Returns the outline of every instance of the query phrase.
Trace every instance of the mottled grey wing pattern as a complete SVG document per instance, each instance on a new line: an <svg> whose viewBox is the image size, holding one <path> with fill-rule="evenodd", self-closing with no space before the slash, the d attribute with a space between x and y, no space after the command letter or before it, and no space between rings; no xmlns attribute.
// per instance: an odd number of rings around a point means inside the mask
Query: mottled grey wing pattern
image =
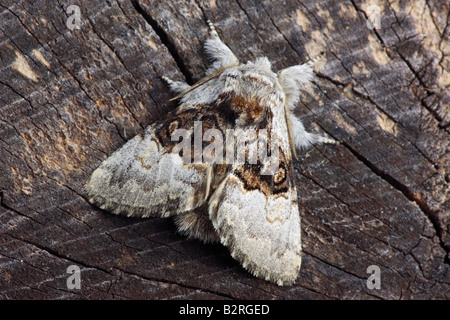
<svg viewBox="0 0 450 320"><path fill-rule="evenodd" d="M136 136L115 152L108 158L94 171L85 187L85 193L90 202L105 210L118 214L139 217L146 217L155 216L166 217L176 214L190 211L202 205L205 201L207 189L209 164L204 162L193 164L194 155L193 141L189 163L183 162L183 151L179 153L172 152L174 147L180 142L171 140L172 135L178 128L193 132L195 121L201 121L203 131L213 128L225 130L229 123L224 114L218 110L221 104L206 106L201 110L188 109L177 112L171 113L166 120L149 126L144 133Z"/></svg>
<svg viewBox="0 0 450 320"><path fill-rule="evenodd" d="M221 243L228 247L233 257L254 275L282 285L288 285L294 283L297 278L301 263L301 231L296 189L293 182L292 171L289 160L281 149L278 169L274 175L260 175L261 164L248 164L234 165L228 175L217 188L209 203L209 215L215 229L220 236Z"/></svg>

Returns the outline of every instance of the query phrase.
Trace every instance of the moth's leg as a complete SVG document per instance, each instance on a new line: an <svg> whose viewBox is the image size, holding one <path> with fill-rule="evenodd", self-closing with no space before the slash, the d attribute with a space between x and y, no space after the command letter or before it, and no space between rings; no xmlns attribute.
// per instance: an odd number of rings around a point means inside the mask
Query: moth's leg
<svg viewBox="0 0 450 320"><path fill-rule="evenodd" d="M323 54L303 64L299 65L295 65L281 70L277 73L278 79L286 95L288 105L290 110L294 109L299 99L300 91L300 86L305 84L311 81L313 77L314 73L314 64L323 57Z"/></svg>
<svg viewBox="0 0 450 320"><path fill-rule="evenodd" d="M180 93L190 88L190 85L183 81L174 81L165 76L162 76L163 81L166 83L170 90L176 93Z"/></svg>
<svg viewBox="0 0 450 320"><path fill-rule="evenodd" d="M239 60L237 58L228 46L223 43L219 37L212 22L208 20L209 30L209 39L207 39L204 46L206 53L213 61L212 65L210 67L206 73L209 74L219 69L239 64Z"/></svg>
<svg viewBox="0 0 450 320"><path fill-rule="evenodd" d="M332 144L338 144L338 142L331 138L326 137L320 134L307 132L302 123L301 120L294 115L291 115L291 119L293 132L293 137L295 145L298 149L306 148L312 145L317 144L327 143Z"/></svg>
<svg viewBox="0 0 450 320"><path fill-rule="evenodd" d="M312 80L314 73L313 67L315 62L324 56L320 55L304 64L289 67L279 71L277 75L280 83L286 95L288 107L287 113L288 112L293 110L298 102L300 93L300 86L304 85ZM294 143L297 148L305 148L315 144L328 143L335 144L339 143L333 139L314 133L307 132L300 119L295 116L291 113L291 119Z"/></svg>

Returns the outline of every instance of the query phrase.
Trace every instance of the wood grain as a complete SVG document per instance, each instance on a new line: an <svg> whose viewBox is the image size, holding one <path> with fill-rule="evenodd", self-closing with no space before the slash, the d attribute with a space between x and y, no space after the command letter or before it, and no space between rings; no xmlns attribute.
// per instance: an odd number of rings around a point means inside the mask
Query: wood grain
<svg viewBox="0 0 450 320"><path fill-rule="evenodd" d="M450 86L449 4L445 1L380 1L380 28L370 29L366 23L371 14L368 1L254 1L248 0L172 1L12 1L0 0L0 299L450 299L450 245L449 162ZM111 215L92 206L81 195L82 187L93 170L116 149L175 106L161 76L186 80L192 84L202 77L208 63L202 48L207 29L206 19L213 20L221 37L243 62L266 55L276 70L306 61L324 51L326 56L316 67L317 77L305 89L295 113L301 115L307 129L324 132L342 143L338 146L321 146L300 152L295 168L301 210L304 256L298 284L291 287L280 287L250 276L221 245L205 245L178 235L171 219L132 219ZM71 265L81 267L81 290L67 290L67 268ZM381 271L381 290L369 290L366 285L369 265L378 265ZM81 8L81 29L70 30L65 24L70 15L65 11L73 3Z"/></svg>

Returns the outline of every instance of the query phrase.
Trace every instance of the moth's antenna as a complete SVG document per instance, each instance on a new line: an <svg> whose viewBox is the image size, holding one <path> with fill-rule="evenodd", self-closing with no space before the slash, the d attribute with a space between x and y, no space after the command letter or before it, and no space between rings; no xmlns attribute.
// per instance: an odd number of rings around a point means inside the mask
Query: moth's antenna
<svg viewBox="0 0 450 320"><path fill-rule="evenodd" d="M296 150L296 148L293 137L293 132L291 116L289 108L287 103L285 103L285 120L287 125L288 137L291 150L294 159L298 160Z"/></svg>
<svg viewBox="0 0 450 320"><path fill-rule="evenodd" d="M173 101L178 99L205 83L211 80L212 79L216 78L222 74L226 69L237 66L238 65L231 65L233 66L229 66L221 68L201 79L193 85L186 90L182 92L176 96L170 99L169 101Z"/></svg>

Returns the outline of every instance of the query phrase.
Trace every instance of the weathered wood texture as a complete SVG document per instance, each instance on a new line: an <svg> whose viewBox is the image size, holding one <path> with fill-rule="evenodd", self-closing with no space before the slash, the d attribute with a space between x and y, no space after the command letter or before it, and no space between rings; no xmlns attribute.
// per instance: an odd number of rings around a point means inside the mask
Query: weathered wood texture
<svg viewBox="0 0 450 320"><path fill-rule="evenodd" d="M217 299L237 298L278 299L450 299L450 235L449 200L450 82L449 1L293 1L212 0L184 1L12 1L0 0L0 188L2 199L0 210L0 298L5 299L123 299L134 298L157 299ZM291 287L279 287L253 277L239 266L222 245L205 245L178 235L170 219L130 219L114 216L91 206L81 195L82 186L96 166L116 149L176 105L167 101L172 96L161 80L162 75L194 82L202 77L208 64L201 48L207 31L206 19L214 21L221 37L243 61L266 55L272 62L275 70L306 61L323 50L327 57L316 66L317 78L306 88L295 113L301 114L308 129L326 132L342 143L338 146L321 146L302 152L295 168L301 210L304 257L298 284ZM381 269L381 290L371 290L366 287L367 267L375 264ZM81 290L68 290L66 270L71 264L81 267ZM70 30L65 23L71 15L65 11L71 3L81 8L81 29ZM370 3L380 7L380 24L373 30L367 27L367 18L373 14Z"/></svg>

